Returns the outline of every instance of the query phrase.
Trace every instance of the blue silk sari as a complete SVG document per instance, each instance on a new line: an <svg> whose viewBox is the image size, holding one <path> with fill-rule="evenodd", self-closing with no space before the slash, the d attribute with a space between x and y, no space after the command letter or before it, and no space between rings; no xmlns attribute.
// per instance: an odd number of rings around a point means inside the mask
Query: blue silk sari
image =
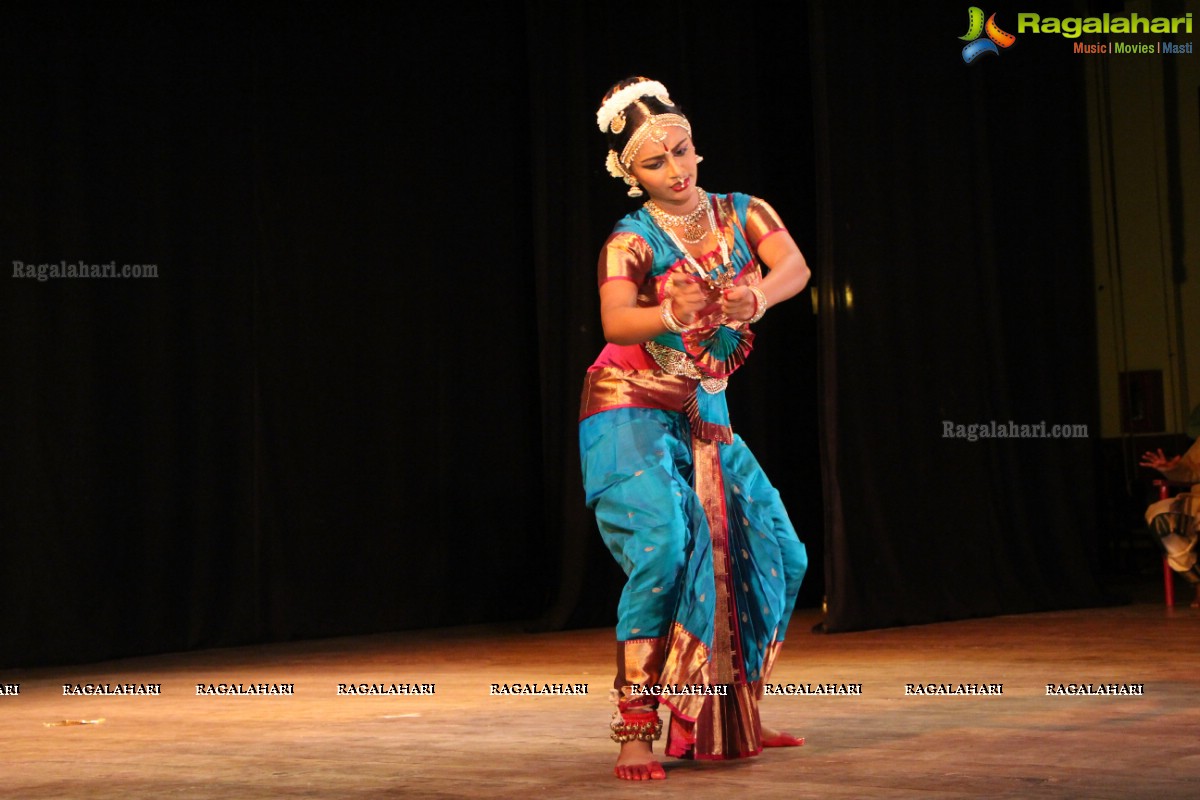
<svg viewBox="0 0 1200 800"><path fill-rule="evenodd" d="M786 631L808 560L773 486L742 439L731 432L724 391L707 392L698 379L658 371L604 368L588 372L579 434L587 504L595 513L602 538L628 577L618 610L618 674L615 686L628 704L636 693L646 691L672 711L666 752L673 756L716 759L752 756L761 750L757 700ZM687 355L701 378L728 378L749 352L752 337L745 326L713 318L707 329L684 337L666 333L654 341ZM717 203L718 215L740 283L756 283L762 277L744 230L749 196L732 195ZM623 219L614 230L643 237L654 253L649 276L660 282L672 269L679 270L683 255L642 210Z"/></svg>

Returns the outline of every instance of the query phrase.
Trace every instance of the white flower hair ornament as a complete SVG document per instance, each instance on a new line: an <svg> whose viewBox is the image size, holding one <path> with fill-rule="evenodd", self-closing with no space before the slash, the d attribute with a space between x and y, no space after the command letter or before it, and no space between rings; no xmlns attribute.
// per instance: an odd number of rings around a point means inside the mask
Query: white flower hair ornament
<svg viewBox="0 0 1200 800"><path fill-rule="evenodd" d="M642 97L653 96L665 105L673 105L670 99L668 91L662 83L657 81L643 81L624 87L616 92L604 102L597 112L597 123L601 133L607 133L616 118L628 106ZM619 133L621 128L614 128L613 133ZM623 114L622 121L619 125L623 128Z"/></svg>
<svg viewBox="0 0 1200 800"><path fill-rule="evenodd" d="M629 187L628 193L630 197L640 197L644 193L631 173L631 163L634 156L648 136L656 141L662 141L666 134L663 126L679 126L691 134L691 128L686 118L676 113L650 114L631 135L620 154L610 148L606 158L605 168L612 177L623 180ZM597 124L602 133L620 134L626 127L625 109L644 97L653 97L666 106L673 106L666 87L658 81L639 81L617 91L605 101L597 112Z"/></svg>

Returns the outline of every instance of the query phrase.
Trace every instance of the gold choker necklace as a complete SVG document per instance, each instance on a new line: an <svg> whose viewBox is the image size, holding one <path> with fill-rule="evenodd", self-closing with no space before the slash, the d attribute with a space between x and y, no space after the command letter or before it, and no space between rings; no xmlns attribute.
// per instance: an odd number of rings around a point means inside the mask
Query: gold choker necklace
<svg viewBox="0 0 1200 800"><path fill-rule="evenodd" d="M702 241L706 233L702 221L706 215L707 198L703 191L697 186L698 203L692 211L684 215L673 215L664 211L651 199L644 204L645 209L662 229L667 230L678 227L682 227L681 239L688 244L696 244Z"/></svg>

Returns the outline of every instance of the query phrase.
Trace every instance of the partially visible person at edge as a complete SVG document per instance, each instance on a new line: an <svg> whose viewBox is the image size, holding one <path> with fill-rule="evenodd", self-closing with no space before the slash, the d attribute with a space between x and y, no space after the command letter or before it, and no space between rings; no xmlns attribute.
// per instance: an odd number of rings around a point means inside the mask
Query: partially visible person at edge
<svg viewBox="0 0 1200 800"><path fill-rule="evenodd" d="M606 94L596 120L608 139L607 171L628 185L630 197L649 196L642 207L617 222L600 255L598 280L603 330L608 343L586 375L581 404L580 441L585 495L606 545L628 576L619 604L612 738L621 745L614 773L623 780L665 779L652 745L664 732L659 707L667 710L665 753L671 757L720 760L756 756L764 747L801 745L804 740L760 725L758 702L782 643L808 560L777 493L741 437L732 434L724 392L727 381L753 349L751 327L772 307L803 291L811 275L804 258L771 206L746 194L709 194L698 186L698 163L690 124L661 83L638 77L619 82Z"/></svg>
<svg viewBox="0 0 1200 800"><path fill-rule="evenodd" d="M1145 452L1139 465L1157 470L1169 481L1185 484L1192 484L1190 492L1180 493L1174 497L1153 503L1146 511L1145 519L1167 554L1168 562L1172 569L1181 574L1194 586L1195 594L1190 606L1200 609L1200 568L1197 564L1197 541L1200 536L1200 439L1197 439L1185 454L1168 459L1161 449Z"/></svg>

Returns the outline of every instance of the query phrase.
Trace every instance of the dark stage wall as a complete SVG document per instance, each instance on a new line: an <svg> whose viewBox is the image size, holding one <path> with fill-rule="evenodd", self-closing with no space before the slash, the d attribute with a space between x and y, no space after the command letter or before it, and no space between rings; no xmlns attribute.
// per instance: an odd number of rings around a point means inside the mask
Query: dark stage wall
<svg viewBox="0 0 1200 800"><path fill-rule="evenodd" d="M593 263L609 227L634 204L605 173L594 107L610 82L633 73L661 78L692 117L708 190L753 192L772 201L815 266L824 308L816 317L807 294L763 319L753 359L731 386L732 419L782 491L814 564L802 603L817 604L829 586L833 629L1093 602L1083 531L1091 505L1089 442L969 444L940 440L940 419L1094 422L1081 80L1063 59L1033 49L967 68L957 56L964 11L908 11L912 37L899 45L828 2L738 21L667 2L642 33L607 9L533 2L413 12L363 6L275 15L166 10L125 18L112 11L17 16L2 35L55 56L10 59L2 91L11 118L4 155L4 261L156 264L157 279L11 281L0 295L5 331L0 667L74 661L207 646L517 619L542 627L611 624L621 580L582 506L574 427L580 377L601 345ZM845 283L854 286L853 310L832 302Z"/></svg>
<svg viewBox="0 0 1200 800"><path fill-rule="evenodd" d="M826 474L828 631L1103 603L1096 579L1095 463L1099 446L1084 63L1064 37L1021 35L1010 47L966 65L959 52L968 17L926 7L906 11L904 41L885 26L867 26L829 4L816 4L813 16L821 230L818 265L821 304L823 460ZM1085 426L1083 438L954 438L945 436L975 425L1021 433L1021 427ZM1042 15L1079 15L1083 4L1040 4ZM886 67L866 54L886 53L894 60ZM996 21L1017 21L1005 6Z"/></svg>

